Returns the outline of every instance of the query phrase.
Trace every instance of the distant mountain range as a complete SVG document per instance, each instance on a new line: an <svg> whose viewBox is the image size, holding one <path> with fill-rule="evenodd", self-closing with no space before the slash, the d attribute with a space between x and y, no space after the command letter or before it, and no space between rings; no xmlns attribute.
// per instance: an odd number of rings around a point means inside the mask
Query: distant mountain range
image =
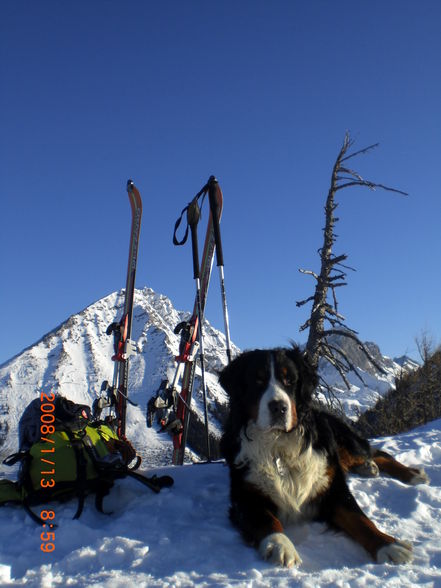
<svg viewBox="0 0 441 588"><path fill-rule="evenodd" d="M106 333L107 326L121 317L124 301L123 290L101 299L67 320L22 352L0 366L0 446L2 455L16 451L18 422L25 407L44 390L58 391L72 400L91 405L100 390L103 379L112 381L113 369L113 340ZM176 310L166 296L157 294L149 288L135 291L132 337L136 344L137 354L131 359L129 377L130 397L138 406L128 406L127 435L152 464L170 463L171 441L167 434L160 434L154 429L147 429L145 422L146 404L164 378L172 379L175 371L174 357L178 354L179 336L174 333L175 325L189 318L190 313ZM351 390L348 391L336 372L329 366L321 366L321 372L328 382L334 385L338 396L350 417L372 406L379 395L383 395L402 371L415 369L417 364L405 356L395 360L383 356L375 343L367 343L368 349L385 371L386 375L376 372L353 342L339 341L354 364L358 366L365 385L356 377L350 376ZM211 432L216 436L220 435L219 416L226 410L227 398L217 381L217 374L227 362L225 336L205 321L204 336L208 394ZM194 397L194 410L202 417L202 401L197 371ZM233 345L233 356L240 350Z"/></svg>

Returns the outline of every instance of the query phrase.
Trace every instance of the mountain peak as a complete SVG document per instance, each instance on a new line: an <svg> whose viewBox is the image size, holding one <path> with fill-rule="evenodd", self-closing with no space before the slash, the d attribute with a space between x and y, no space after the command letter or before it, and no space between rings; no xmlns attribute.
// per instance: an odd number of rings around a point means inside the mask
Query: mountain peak
<svg viewBox="0 0 441 588"><path fill-rule="evenodd" d="M105 334L108 325L121 318L124 304L124 289L100 299L65 321L32 345L0 367L0 446L3 442L7 451L17 451L17 429L20 416L29 402L38 396L41 390L59 392L76 402L91 404L98 393L104 380L112 380L114 365L111 359L113 353L113 338ZM145 420L145 409L147 401L156 391L163 379L172 379L176 365L174 359L179 349L179 336L173 332L177 324L190 318L191 313L176 310L167 296L153 292L152 288L135 289L132 329L132 339L135 343L136 354L130 360L129 381L130 398L139 406L128 406L128 438L138 437L144 440L153 432L146 429ZM226 403L226 398L217 381L217 373L227 363L225 336L204 320L205 359L211 402L216 398ZM199 394L196 389L194 398L196 412L201 411Z"/></svg>

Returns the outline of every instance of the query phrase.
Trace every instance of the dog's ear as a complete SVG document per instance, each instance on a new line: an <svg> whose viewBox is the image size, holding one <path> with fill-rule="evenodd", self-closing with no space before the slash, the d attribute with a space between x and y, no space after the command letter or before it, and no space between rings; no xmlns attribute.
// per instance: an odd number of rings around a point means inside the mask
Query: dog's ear
<svg viewBox="0 0 441 588"><path fill-rule="evenodd" d="M236 396L241 398L244 392L247 388L247 381L256 371L256 364L261 365L264 360L264 356L265 352L261 350L247 350L237 357L221 371L219 378L219 382L229 395L230 399L234 399Z"/></svg>
<svg viewBox="0 0 441 588"><path fill-rule="evenodd" d="M240 392L241 384L243 377L244 362L242 354L229 363L221 372L219 376L219 381L221 385L228 394L230 398L234 397L236 393Z"/></svg>
<svg viewBox="0 0 441 588"><path fill-rule="evenodd" d="M312 366L306 353L302 352L297 345L293 345L292 348L286 350L286 356L295 363L299 374L301 399L308 402L312 397L314 391L318 384L318 377L317 372Z"/></svg>
<svg viewBox="0 0 441 588"><path fill-rule="evenodd" d="M254 417L253 412L255 409L255 401L254 397L255 389L254 385L257 368L255 368L265 362L265 352L258 350L244 352L223 369L219 377L219 381L221 385L227 393L229 398L229 410L227 419L224 425L224 432L228 431L227 435L223 437L222 452L227 461L235 456L241 444L237 445L241 428L247 425L248 421ZM229 446L228 440L234 440L233 446Z"/></svg>

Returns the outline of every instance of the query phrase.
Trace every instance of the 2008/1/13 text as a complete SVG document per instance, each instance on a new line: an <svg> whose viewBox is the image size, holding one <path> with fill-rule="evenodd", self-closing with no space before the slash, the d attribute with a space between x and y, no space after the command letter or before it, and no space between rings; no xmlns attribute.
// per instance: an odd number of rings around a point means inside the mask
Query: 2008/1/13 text
<svg viewBox="0 0 441 588"><path fill-rule="evenodd" d="M48 436L55 432L55 417L54 413L55 409L54 401L55 397L54 393L47 394L41 391L40 399L41 403L40 430L41 442L44 442L44 448L41 449L41 475L40 484L42 488L53 488L55 485L55 451L54 440ZM40 517L43 522L43 527L49 528L40 534L41 543L40 550L47 553L55 550L55 525L54 521L55 515L54 510L41 510Z"/></svg>

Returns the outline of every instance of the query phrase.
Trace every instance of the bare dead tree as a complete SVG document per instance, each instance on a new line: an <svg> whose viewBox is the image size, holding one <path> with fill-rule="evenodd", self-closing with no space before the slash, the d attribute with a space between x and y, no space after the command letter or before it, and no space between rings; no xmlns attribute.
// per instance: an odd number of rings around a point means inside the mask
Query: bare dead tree
<svg viewBox="0 0 441 588"><path fill-rule="evenodd" d="M306 351L313 366L317 369L320 357L329 362L339 373L348 388L351 388L346 374L351 371L361 378L356 369L344 351L334 346L329 339L333 334L353 339L376 369L383 372L368 350L358 338L358 333L344 324L345 318L339 311L336 290L346 285L347 270L354 270L343 263L347 258L347 254L335 255L333 249L336 240L335 225L339 219L334 215L338 205L336 198L337 193L344 189L359 186L373 190L380 189L406 195L405 192L365 179L347 163L358 155L366 154L377 147L378 143L351 153L350 150L354 143L347 132L333 168L330 186L325 207L325 221L323 246L318 250L321 262L320 274L309 270L299 269L303 273L312 276L316 283L314 294L308 298L297 302L298 308L312 301L311 317L300 327L300 332L309 329ZM332 401L332 390L322 378L321 384L327 394L328 400Z"/></svg>

